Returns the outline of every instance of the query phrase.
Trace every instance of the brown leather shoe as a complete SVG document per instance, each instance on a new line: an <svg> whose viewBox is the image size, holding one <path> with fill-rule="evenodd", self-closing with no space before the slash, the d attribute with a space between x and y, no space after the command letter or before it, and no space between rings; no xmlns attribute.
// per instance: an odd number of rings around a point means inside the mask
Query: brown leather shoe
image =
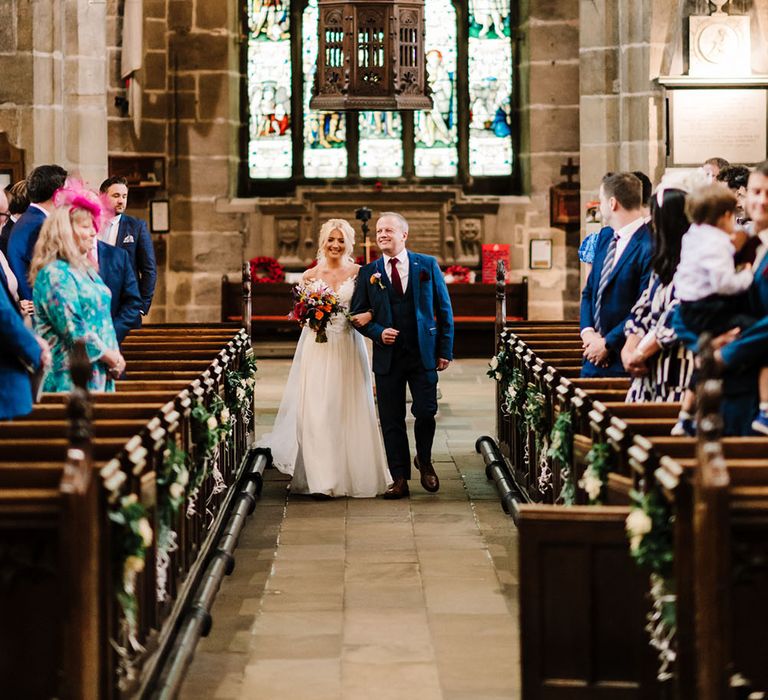
<svg viewBox="0 0 768 700"><path fill-rule="evenodd" d="M383 495L383 499L392 500L410 497L409 496L409 488L407 480L401 477L395 479L393 484L387 489Z"/></svg>
<svg viewBox="0 0 768 700"><path fill-rule="evenodd" d="M438 491L440 486L438 477L431 462L421 463L417 455L414 459L414 465L420 473L420 482L423 488L430 493L434 493Z"/></svg>

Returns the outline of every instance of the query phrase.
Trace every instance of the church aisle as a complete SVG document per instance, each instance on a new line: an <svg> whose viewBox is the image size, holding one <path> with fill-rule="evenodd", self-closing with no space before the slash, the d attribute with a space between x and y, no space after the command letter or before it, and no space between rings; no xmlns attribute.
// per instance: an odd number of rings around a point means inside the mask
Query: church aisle
<svg viewBox="0 0 768 700"><path fill-rule="evenodd" d="M214 605L212 634L200 643L180 696L186 700L217 698L337 700L419 698L423 700L493 700L519 697L519 659L515 528L501 511L493 485L486 480L483 465L473 446L478 435L493 432L493 383L486 378L484 360L461 360L440 377L442 395L433 457L442 484L438 495L429 495L413 480L410 500L395 501L342 499L320 503L302 495L286 498L287 479L272 469L268 472L263 495L236 551L236 570L225 582ZM270 430L289 367L288 361L260 360L257 387L257 427L261 434Z"/></svg>

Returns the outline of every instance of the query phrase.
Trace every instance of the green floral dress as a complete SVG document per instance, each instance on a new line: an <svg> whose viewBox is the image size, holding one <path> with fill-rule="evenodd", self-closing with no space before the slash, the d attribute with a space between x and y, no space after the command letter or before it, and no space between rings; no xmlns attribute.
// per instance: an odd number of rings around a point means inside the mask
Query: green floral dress
<svg viewBox="0 0 768 700"><path fill-rule="evenodd" d="M94 270L80 271L63 260L56 260L40 270L35 281L33 293L36 331L50 344L52 356L52 366L44 381L43 390L47 392L62 392L71 390L72 382L69 370L69 354L76 340L84 339L87 354L92 363L92 373L88 385L89 391L102 392L115 390L114 380L109 376L107 365L98 361L105 351L119 349L111 316L111 292Z"/></svg>

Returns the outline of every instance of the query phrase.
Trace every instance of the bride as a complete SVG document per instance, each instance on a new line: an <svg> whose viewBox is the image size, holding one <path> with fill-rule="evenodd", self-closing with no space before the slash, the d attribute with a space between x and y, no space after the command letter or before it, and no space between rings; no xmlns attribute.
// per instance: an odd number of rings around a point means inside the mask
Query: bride
<svg viewBox="0 0 768 700"><path fill-rule="evenodd" d="M302 330L273 430L258 443L271 449L274 465L281 471L292 476L291 493L311 494L317 497L373 497L384 492L391 481L375 410L367 353L362 336L354 330L345 316L337 312L327 326L327 343L315 343L315 332L307 326ZM332 218L321 227L316 266L307 270L302 277L302 285L325 287L333 290L344 308L348 310L359 268L353 261L354 231L346 220Z"/></svg>

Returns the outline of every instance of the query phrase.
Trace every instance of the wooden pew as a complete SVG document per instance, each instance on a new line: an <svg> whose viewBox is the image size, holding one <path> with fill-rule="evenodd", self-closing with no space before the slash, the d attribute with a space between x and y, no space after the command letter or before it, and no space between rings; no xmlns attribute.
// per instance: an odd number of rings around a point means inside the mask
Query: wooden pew
<svg viewBox="0 0 768 700"><path fill-rule="evenodd" d="M51 512L47 503L56 501L67 447L66 432L82 434L86 467L81 466L97 485L96 516L81 520L89 509L69 504L63 512L78 522L77 530L59 530L70 538L61 550L73 559L83 551L78 536L91 531L90 541L103 562L96 567L93 581L73 563L57 572L57 593L50 598L52 607L40 604L40 617L28 614L37 636L45 628L54 647L42 660L35 655L35 647L16 643L16 630L4 623L15 618L9 613L0 629L0 670L4 662L17 669L35 661L34 669L18 677L24 681L35 674L36 686L15 692L10 686L11 697L109 698L142 693L159 677L167 651L216 543L216 538L231 507L239 505L237 484L245 474L250 418L236 413L233 440L219 450L217 460L226 491L216 494L210 477L203 481L196 500L196 513L189 517L180 511L172 523L179 536L179 548L170 556L165 603L156 597L157 539L147 554L146 568L137 578L138 612L136 640L144 649L130 652L135 678L125 674L128 668L114 652L110 639L126 646L114 601L114 582L110 577L114 533L106 514L115 506L102 488L102 470L122 477L119 493L133 494L146 503L156 536L158 521L156 487L167 438L172 437L196 459L196 451L188 412L198 398L207 403L215 393L223 395L226 372L239 366L251 343L234 328L209 330L219 341L203 372L181 381L168 381L162 372L153 372L161 378L118 382L118 392L98 395L92 412L94 423L76 431L62 419L73 407L62 395L46 395L31 415L16 423L0 424L0 538L6 521L18 530L18 513ZM92 613L94 604L98 613L90 624L95 636L78 639L76 630L88 631L89 625L67 626L62 610L74 617ZM13 614L27 615L31 598L14 598ZM84 497L92 491L78 482L66 492ZM180 327L169 330L169 337L187 338L192 330ZM69 606L58 593L73 585ZM161 327L151 328L152 336L163 336ZM61 558L51 549L56 566ZM62 651L62 635L69 635ZM34 625L44 615L46 624ZM10 512L16 520L3 519ZM60 432L62 438L46 437ZM184 356L180 346L176 359ZM40 589L29 587L31 595Z"/></svg>

